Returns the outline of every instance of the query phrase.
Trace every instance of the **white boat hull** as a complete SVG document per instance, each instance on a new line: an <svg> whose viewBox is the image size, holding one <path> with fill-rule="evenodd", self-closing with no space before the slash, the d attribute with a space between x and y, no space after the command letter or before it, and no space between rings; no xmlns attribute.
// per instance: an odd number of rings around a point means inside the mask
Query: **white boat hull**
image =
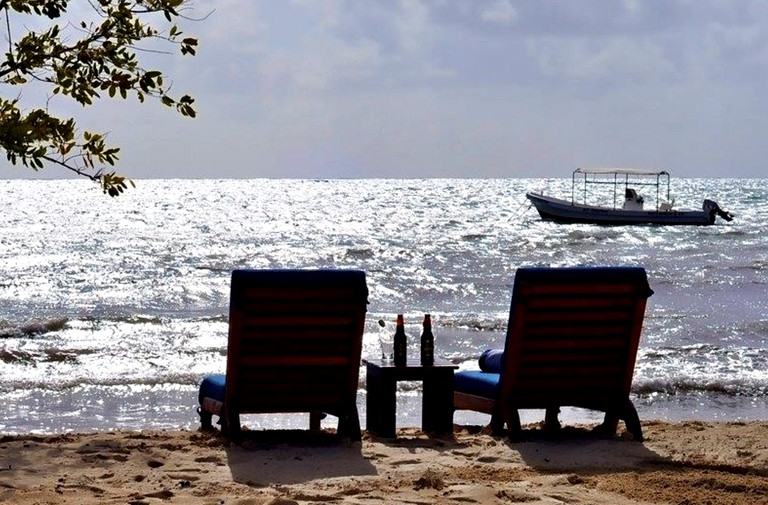
<svg viewBox="0 0 768 505"><path fill-rule="evenodd" d="M712 225L715 221L715 212L688 210L630 210L601 207L581 204L529 192L526 196L536 208L542 219L563 223L579 223L609 225L655 224L660 225Z"/></svg>

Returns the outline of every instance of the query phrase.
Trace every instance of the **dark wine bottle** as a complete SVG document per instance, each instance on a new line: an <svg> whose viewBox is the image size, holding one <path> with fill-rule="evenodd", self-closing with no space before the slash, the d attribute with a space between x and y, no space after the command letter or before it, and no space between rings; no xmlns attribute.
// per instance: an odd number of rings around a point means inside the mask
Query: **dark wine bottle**
<svg viewBox="0 0 768 505"><path fill-rule="evenodd" d="M404 328L404 319L402 313L397 315L396 330L394 336L394 362L395 366L405 366L407 361L407 340Z"/></svg>
<svg viewBox="0 0 768 505"><path fill-rule="evenodd" d="M423 324L423 330L421 336L421 352L420 354L422 366L430 366L434 364L434 336L432 331L431 318L431 314L425 314Z"/></svg>

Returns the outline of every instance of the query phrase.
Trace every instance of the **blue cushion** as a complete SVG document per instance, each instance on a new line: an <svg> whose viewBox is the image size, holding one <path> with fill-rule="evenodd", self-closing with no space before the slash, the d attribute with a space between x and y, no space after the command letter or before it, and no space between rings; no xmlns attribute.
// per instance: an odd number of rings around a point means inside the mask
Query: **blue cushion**
<svg viewBox="0 0 768 505"><path fill-rule="evenodd" d="M211 398L223 403L225 396L226 375L222 374L214 374L205 377L200 385L199 394L199 402L202 404L204 398Z"/></svg>
<svg viewBox="0 0 768 505"><path fill-rule="evenodd" d="M496 398L499 385L500 374L480 371L472 371L468 370L454 373L454 390L460 392L488 398Z"/></svg>
<svg viewBox="0 0 768 505"><path fill-rule="evenodd" d="M480 370L485 372L500 373L504 366L504 351L499 349L488 349L482 353L479 359L479 364Z"/></svg>

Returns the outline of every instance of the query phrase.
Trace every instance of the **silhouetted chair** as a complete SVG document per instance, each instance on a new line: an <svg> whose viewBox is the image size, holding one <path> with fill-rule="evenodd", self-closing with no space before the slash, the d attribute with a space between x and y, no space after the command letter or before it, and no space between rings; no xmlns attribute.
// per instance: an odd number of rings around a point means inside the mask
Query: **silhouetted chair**
<svg viewBox="0 0 768 505"><path fill-rule="evenodd" d="M219 415L222 431L236 438L240 433L240 414L310 412L310 429L319 429L321 416L326 413L339 417L338 433L354 441L362 439L356 401L363 334L368 292L364 272L352 270L237 270L232 273L226 375L213 375L203 379L199 393L201 422L204 428L212 428L212 415Z"/></svg>
<svg viewBox="0 0 768 505"><path fill-rule="evenodd" d="M504 352L482 357L489 359L491 371L460 371L454 377L454 406L456 410L471 410L491 414L491 428L498 435L506 422L510 439L521 439L522 433L518 409L545 409L547 426L552 429L560 426L556 416L561 406L573 406L605 412L604 422L597 430L614 435L620 418L636 441L643 441L639 418L629 396L647 299L653 293L648 284L645 269L636 267L585 267L581 268L519 268L515 277Z"/></svg>

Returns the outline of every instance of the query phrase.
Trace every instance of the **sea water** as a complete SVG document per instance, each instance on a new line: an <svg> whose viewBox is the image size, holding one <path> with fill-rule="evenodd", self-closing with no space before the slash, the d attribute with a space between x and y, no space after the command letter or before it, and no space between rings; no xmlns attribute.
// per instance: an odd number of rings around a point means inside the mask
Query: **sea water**
<svg viewBox="0 0 768 505"><path fill-rule="evenodd" d="M631 265L646 267L654 294L649 300L631 394L642 419L767 420L768 414L768 183L759 179L683 179L672 182L676 208L700 209L703 198L713 199L736 216L733 222L704 227L563 225L542 221L524 196L531 189L570 199L571 179L472 179L368 180L145 180L118 198L108 198L88 181L0 181L0 433L197 427L197 386L202 376L225 371L230 274L237 268L350 268L366 270L370 294L362 355L378 356L378 319L384 319L393 332L396 313L404 313L412 357L418 354L417 341L424 312L432 314L436 354L464 368L475 368L481 351L503 345L515 272L521 266ZM420 384L399 383L397 426L420 425ZM306 420L298 415L249 416L244 423L254 428L305 426ZM563 412L564 421L599 420L599 414L572 409ZM487 424L483 414L458 412L456 422ZM359 395L360 416L365 426L365 372L361 369ZM543 412L524 411L523 422L541 420Z"/></svg>

